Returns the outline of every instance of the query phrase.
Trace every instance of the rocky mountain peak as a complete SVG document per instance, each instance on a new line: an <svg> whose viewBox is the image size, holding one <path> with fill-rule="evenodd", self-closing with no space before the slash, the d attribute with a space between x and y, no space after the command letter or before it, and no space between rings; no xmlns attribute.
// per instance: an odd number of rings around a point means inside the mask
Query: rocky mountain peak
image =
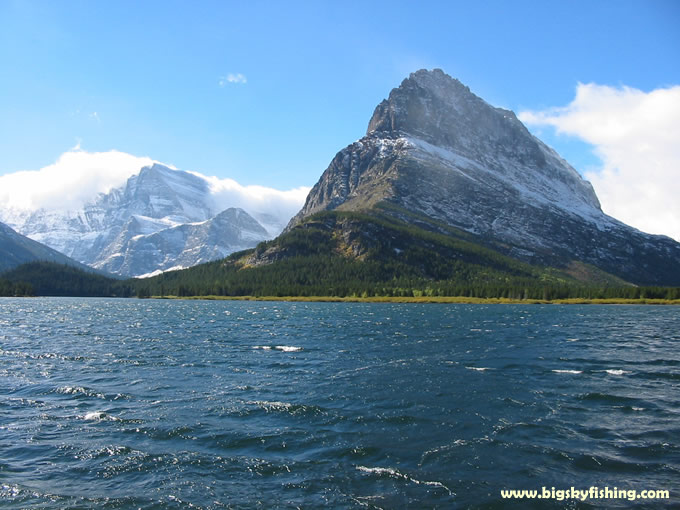
<svg viewBox="0 0 680 510"><path fill-rule="evenodd" d="M206 181L193 174L172 169L160 164L155 164L143 167L138 174L129 178L123 190L121 202L125 209L134 213L158 219L169 217L173 222L204 221L215 214L210 205L205 203L204 197L209 194L209 188Z"/></svg>
<svg viewBox="0 0 680 510"><path fill-rule="evenodd" d="M150 165L148 165L141 168L139 175L146 175L159 174L164 172L170 170L169 168L164 165L157 163L153 163Z"/></svg>
<svg viewBox="0 0 680 510"><path fill-rule="evenodd" d="M376 134L384 136L413 136L436 146L450 148L464 155L473 155L517 148L523 155L523 163L538 167L545 165L545 159L535 139L511 111L500 108L495 108L471 92L469 88L439 69L430 71L422 69L413 73L391 92L388 98L377 106L368 125L367 135Z"/></svg>
<svg viewBox="0 0 680 510"><path fill-rule="evenodd" d="M452 112L457 114L461 113L465 103L484 102L459 81L449 76L439 69L430 71L422 69L413 73L407 78L403 80L400 86L392 90L388 98L377 106L371 119L367 131L368 136L374 132L399 132L420 135L432 132L432 121L442 116L438 113L443 109L448 116Z"/></svg>
<svg viewBox="0 0 680 510"><path fill-rule="evenodd" d="M165 188L180 188L176 191L187 193L198 192L204 192L207 188L207 184L204 179L190 173L173 169L158 163L143 167L138 174L133 176L129 179L129 183L136 184L136 187L147 187L152 191L160 185L160 189L155 189L156 193Z"/></svg>
<svg viewBox="0 0 680 510"><path fill-rule="evenodd" d="M446 74L440 69L429 70L422 69L413 73L407 78L403 80L400 86L392 90L388 98L380 103L376 108L368 126L367 135L376 132L403 132L417 135L432 131L432 117L437 115L437 111L443 107L447 110L459 110L462 103L473 101L483 101L472 93L469 89L459 81Z"/></svg>
<svg viewBox="0 0 680 510"><path fill-rule="evenodd" d="M156 163L142 167L138 174L134 175L130 178L131 181L139 184L146 183L150 184L157 183L163 183L173 170L163 165Z"/></svg>
<svg viewBox="0 0 680 510"><path fill-rule="evenodd" d="M538 142L511 111L493 107L471 92L469 88L439 69L429 71L423 69L413 73L391 92L388 98L377 106L369 123L367 135L390 136L411 136L436 146L452 149L462 155L476 159L485 154L504 155L520 160L523 165L538 168L544 167L546 163L545 155Z"/></svg>
<svg viewBox="0 0 680 510"><path fill-rule="evenodd" d="M291 227L304 217L324 209L343 208L364 208L385 199L413 203L416 190L424 186L426 181L452 180L456 175L465 177L456 189L450 189L452 196L464 194L468 203L477 201L479 197L473 197L470 190L481 185L480 192L507 190L520 194L518 200L558 207L582 217L598 220L602 214L599 202L592 187L563 159L529 132L512 111L492 106L471 92L468 87L438 69L416 71L390 92L389 97L377 106L369 123L367 135L339 153L311 192L303 209L291 222ZM417 207L426 209L425 203L430 201L426 192ZM490 230L487 224L468 228L478 231ZM433 168L443 168L436 176L429 177ZM450 186L441 184L433 188L444 189Z"/></svg>
<svg viewBox="0 0 680 510"><path fill-rule="evenodd" d="M439 69L429 70L422 69L413 73L390 93L388 98L377 106L369 123L367 137L386 139L406 138L418 145L425 141L426 145L445 149L484 166L498 176L511 179L531 188L533 182L547 181L564 184L577 198L579 202L599 211L600 204L590 184L552 150L532 135L511 110L494 107L471 92L469 88Z"/></svg>
<svg viewBox="0 0 680 510"><path fill-rule="evenodd" d="M242 209L240 208L228 208L215 216L212 220L216 225L231 225L245 231L256 233L261 239L265 239L269 237L267 230L255 219Z"/></svg>

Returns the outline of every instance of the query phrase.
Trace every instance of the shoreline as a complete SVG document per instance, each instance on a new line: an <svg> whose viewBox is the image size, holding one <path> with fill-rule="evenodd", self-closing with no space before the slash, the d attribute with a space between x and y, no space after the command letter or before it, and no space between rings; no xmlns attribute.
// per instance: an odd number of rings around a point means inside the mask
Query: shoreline
<svg viewBox="0 0 680 510"><path fill-rule="evenodd" d="M625 299L621 298L601 299L575 298L551 300L496 298L453 297L445 296L400 297L394 296L355 297L315 296L227 296L207 295L205 296L151 296L147 299L193 300L248 301L272 301L295 302L337 302L360 303L390 303L431 304L597 304L620 305L680 305L680 300L652 299Z"/></svg>

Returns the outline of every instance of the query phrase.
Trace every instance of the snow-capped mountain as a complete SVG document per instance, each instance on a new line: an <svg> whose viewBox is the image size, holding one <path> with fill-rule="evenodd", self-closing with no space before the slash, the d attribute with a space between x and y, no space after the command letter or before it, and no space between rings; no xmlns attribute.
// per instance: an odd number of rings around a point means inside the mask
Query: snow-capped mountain
<svg viewBox="0 0 680 510"><path fill-rule="evenodd" d="M231 253L255 246L259 242L269 238L268 231L242 209L230 208L207 220L194 223L184 223L148 234L133 234L139 231L137 218L132 217L113 242L108 245L98 258L97 267L116 274L134 274L138 276L150 276L166 270L190 267L198 264L225 257Z"/></svg>
<svg viewBox="0 0 680 510"><path fill-rule="evenodd" d="M366 135L337 154L310 193L303 208L290 222L289 229L310 215L323 210L370 210L382 204L389 204L385 211L404 220L435 229L437 221L467 231L480 241L516 258L536 263L568 267L575 261L592 265L630 282L649 284L680 284L680 244L667 237L645 234L603 213L592 186L554 151L530 133L511 111L492 107L458 81L437 69L414 72L377 107L369 123Z"/></svg>
<svg viewBox="0 0 680 510"><path fill-rule="evenodd" d="M138 276L169 269L186 267L225 256L232 252L254 246L259 242L273 237L280 232L288 218L279 218L267 212L255 214L263 220L264 226L244 210L227 206L208 178L193 173L171 169L160 164L152 164L128 179L125 185L98 196L78 211L39 210L35 211L0 211L0 218L24 235L53 248L76 260L92 267L123 276Z"/></svg>

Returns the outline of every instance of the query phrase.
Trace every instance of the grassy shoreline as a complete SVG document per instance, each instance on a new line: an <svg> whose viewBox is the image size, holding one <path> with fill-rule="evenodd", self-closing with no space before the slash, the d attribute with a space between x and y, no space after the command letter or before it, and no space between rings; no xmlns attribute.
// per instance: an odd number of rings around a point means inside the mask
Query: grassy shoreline
<svg viewBox="0 0 680 510"><path fill-rule="evenodd" d="M151 296L152 299L206 300L247 301L275 301L298 302L338 302L361 303L422 303L445 304L600 304L623 305L680 305L680 300L654 299L625 299L621 298L603 299L591 299L579 298L548 300L495 298L454 297L435 296L409 297L382 296L365 297L303 296L226 296L209 295L205 296Z"/></svg>

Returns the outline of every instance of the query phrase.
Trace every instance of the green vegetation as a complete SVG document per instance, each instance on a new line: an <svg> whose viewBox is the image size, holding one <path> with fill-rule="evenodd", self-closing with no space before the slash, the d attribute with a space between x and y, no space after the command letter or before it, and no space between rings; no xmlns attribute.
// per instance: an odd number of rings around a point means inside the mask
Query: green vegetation
<svg viewBox="0 0 680 510"><path fill-rule="evenodd" d="M2 274L0 281L0 296L29 296L33 295L48 296L116 297L128 297L134 295L134 288L131 281L122 281L78 269L71 266L50 262L29 262Z"/></svg>
<svg viewBox="0 0 680 510"><path fill-rule="evenodd" d="M384 296L362 297L355 296L345 297L320 296L220 296L208 295L210 296L189 296L185 297L171 296L150 296L155 299L205 300L244 301L274 301L297 302L358 302L381 303L444 304L617 304L621 305L640 304L669 305L680 305L680 299L648 299L644 298L636 299L617 298L601 299L593 299L581 298L546 300L497 298L451 297L434 296L428 297L393 297Z"/></svg>
<svg viewBox="0 0 680 510"><path fill-rule="evenodd" d="M3 278L0 278L0 296L3 297L12 296L29 297L35 295L35 291L32 285L26 282L12 282Z"/></svg>

